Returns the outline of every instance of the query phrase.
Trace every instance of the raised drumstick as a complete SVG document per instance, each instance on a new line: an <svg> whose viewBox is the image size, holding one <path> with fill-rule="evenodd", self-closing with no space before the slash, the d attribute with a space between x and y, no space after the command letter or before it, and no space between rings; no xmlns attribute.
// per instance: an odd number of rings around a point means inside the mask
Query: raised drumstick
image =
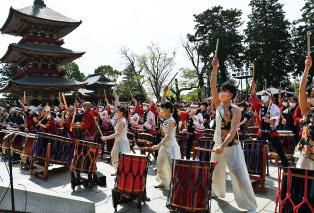
<svg viewBox="0 0 314 213"><path fill-rule="evenodd" d="M311 42L310 44L311 33L309 30L307 33L307 55L310 56L311 52Z"/></svg>
<svg viewBox="0 0 314 213"><path fill-rule="evenodd" d="M67 105L67 104L64 93L63 92L61 93L64 104L66 110L68 108Z"/></svg>
<svg viewBox="0 0 314 213"><path fill-rule="evenodd" d="M218 55L219 43L219 37L216 42L216 48L215 53L215 57L216 59Z"/></svg>
<svg viewBox="0 0 314 213"><path fill-rule="evenodd" d="M96 117L94 117L97 128L99 131L101 135L102 138L104 136L102 132L96 119Z"/></svg>
<svg viewBox="0 0 314 213"><path fill-rule="evenodd" d="M74 114L73 115L71 124L72 124L70 128L71 133L73 129L73 124L75 120L76 114L76 110L74 110Z"/></svg>
<svg viewBox="0 0 314 213"><path fill-rule="evenodd" d="M177 72L167 85L166 87L170 87L169 86L175 78L177 76L178 72Z"/></svg>

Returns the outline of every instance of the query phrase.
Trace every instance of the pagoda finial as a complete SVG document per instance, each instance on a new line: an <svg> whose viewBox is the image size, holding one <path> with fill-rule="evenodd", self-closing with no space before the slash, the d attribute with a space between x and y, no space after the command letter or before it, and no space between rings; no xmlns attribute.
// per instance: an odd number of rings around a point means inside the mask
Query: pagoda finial
<svg viewBox="0 0 314 213"><path fill-rule="evenodd" d="M35 0L34 3L35 4L40 5L38 6L46 7L46 5L43 0Z"/></svg>

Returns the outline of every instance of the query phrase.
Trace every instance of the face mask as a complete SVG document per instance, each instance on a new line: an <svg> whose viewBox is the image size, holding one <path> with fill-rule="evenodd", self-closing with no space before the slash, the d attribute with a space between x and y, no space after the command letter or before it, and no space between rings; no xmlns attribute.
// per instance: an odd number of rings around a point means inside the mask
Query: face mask
<svg viewBox="0 0 314 213"><path fill-rule="evenodd" d="M262 102L265 103L269 101L269 96L262 96L261 99Z"/></svg>
<svg viewBox="0 0 314 213"><path fill-rule="evenodd" d="M288 105L288 103L287 102L283 102L283 106L287 107Z"/></svg>
<svg viewBox="0 0 314 213"><path fill-rule="evenodd" d="M47 115L47 119L50 119L52 117L49 115Z"/></svg>
<svg viewBox="0 0 314 213"><path fill-rule="evenodd" d="M290 103L289 106L290 104L291 108L295 108L296 107L296 103Z"/></svg>
<svg viewBox="0 0 314 213"><path fill-rule="evenodd" d="M219 95L219 100L222 102L226 102L224 101L228 100L228 93L226 92L220 92Z"/></svg>
<svg viewBox="0 0 314 213"><path fill-rule="evenodd" d="M144 105L143 110L147 111L148 107L146 105L145 107Z"/></svg>
<svg viewBox="0 0 314 213"><path fill-rule="evenodd" d="M130 109L130 112L133 113L134 111L134 109Z"/></svg>

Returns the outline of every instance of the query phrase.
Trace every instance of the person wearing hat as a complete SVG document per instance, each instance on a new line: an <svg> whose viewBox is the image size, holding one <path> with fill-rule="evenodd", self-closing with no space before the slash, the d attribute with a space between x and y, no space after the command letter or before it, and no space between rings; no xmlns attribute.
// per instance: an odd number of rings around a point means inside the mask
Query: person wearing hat
<svg viewBox="0 0 314 213"><path fill-rule="evenodd" d="M95 115L93 110L92 109L93 105L89 102L84 102L83 105L84 112L84 116L82 122L76 127L82 128L84 131L84 140L90 141L94 141L96 136L96 123L94 115Z"/></svg>
<svg viewBox="0 0 314 213"><path fill-rule="evenodd" d="M20 127L21 126L24 124L24 119L22 115L21 114L21 109L16 107L17 108L14 108L12 116L10 119L10 122L12 122L14 126Z"/></svg>
<svg viewBox="0 0 314 213"><path fill-rule="evenodd" d="M26 131L31 132L29 133L34 133L36 132L36 128L38 121L39 121L37 117L38 117L38 113L33 110L32 110L28 107L25 106L24 108L24 112L26 116L25 119Z"/></svg>
<svg viewBox="0 0 314 213"><path fill-rule="evenodd" d="M257 97L256 92L256 83L254 80L252 83L252 89L251 93L250 100L257 113L256 121L259 127L258 136L260 140L268 140L271 144L275 150L279 157L283 166L288 167L289 165L288 161L282 148L281 147L281 142L277 128L279 124L280 116L280 111L276 104L273 103L271 93L267 91L262 92L261 100Z"/></svg>

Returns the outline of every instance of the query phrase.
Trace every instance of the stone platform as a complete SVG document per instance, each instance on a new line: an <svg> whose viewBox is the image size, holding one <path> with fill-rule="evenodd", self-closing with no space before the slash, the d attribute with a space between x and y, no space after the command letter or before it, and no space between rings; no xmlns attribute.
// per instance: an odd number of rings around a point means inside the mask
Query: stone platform
<svg viewBox="0 0 314 213"><path fill-rule="evenodd" d="M101 161L97 163L99 173L107 176L107 188L96 187L92 190L88 190L82 187L73 192L71 188L70 179L70 172L64 172L50 177L46 181L30 175L29 171L20 168L20 164L14 164L13 172L14 180L14 186L19 192L16 196L16 202L20 208L19 211L24 211L26 205L26 212L43 212L43 208L45 213L78 212L90 212L94 211L98 213L110 213L115 211L112 205L112 199L111 190L114 185L114 178L110 175L115 172L112 167L107 163ZM143 212L147 213L151 213L155 212L160 213L169 212L166 206L168 191L153 188L157 183L155 179L156 175L155 169L155 165L149 167L147 186L147 195L152 200L143 207ZM258 207L257 212L265 213L274 212L275 206L275 195L277 188L277 169L274 164L270 164L270 176L266 176L266 181L267 193L262 194L256 193ZM211 212L219 213L222 212L228 213L247 212L238 208L233 195L229 176L228 175L226 197L222 199L212 199ZM4 161L0 159L0 186L8 187L9 178ZM118 207L118 212L125 212L129 213L138 212L134 203L129 205L123 205ZM5 209L4 206L8 205L10 201L10 193L9 191L4 201L0 205L0 209ZM32 196L35 192L45 194L41 196ZM5 192L0 189L0 200ZM90 204L95 208L90 210ZM38 211L33 210L38 208ZM27 195L27 204L26 202Z"/></svg>

